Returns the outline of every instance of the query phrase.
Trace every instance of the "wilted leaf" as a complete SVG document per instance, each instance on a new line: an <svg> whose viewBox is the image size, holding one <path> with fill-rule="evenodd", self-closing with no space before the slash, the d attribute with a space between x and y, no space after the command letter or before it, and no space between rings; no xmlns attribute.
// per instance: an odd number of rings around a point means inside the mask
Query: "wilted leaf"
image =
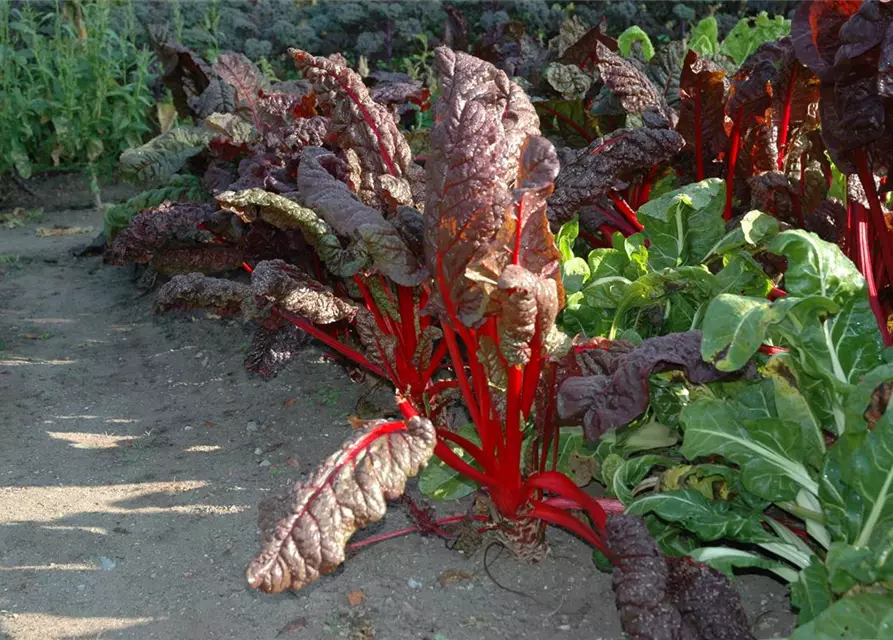
<svg viewBox="0 0 893 640"><path fill-rule="evenodd" d="M243 312L250 315L253 306L250 298L251 290L247 285L226 279L208 277L200 273L175 276L161 287L156 295L154 305L154 314L159 315L174 311L190 311L196 309L211 309L223 316L235 315Z"/></svg>

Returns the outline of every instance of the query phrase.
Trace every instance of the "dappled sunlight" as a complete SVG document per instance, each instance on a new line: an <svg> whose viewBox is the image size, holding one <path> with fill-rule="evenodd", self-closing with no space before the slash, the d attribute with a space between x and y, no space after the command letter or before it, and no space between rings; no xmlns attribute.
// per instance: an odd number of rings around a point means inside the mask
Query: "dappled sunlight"
<svg viewBox="0 0 893 640"><path fill-rule="evenodd" d="M51 563L47 565L36 565L0 566L0 573L4 572L21 571L97 571L102 568L97 564L89 563Z"/></svg>
<svg viewBox="0 0 893 640"><path fill-rule="evenodd" d="M141 439L144 436L136 436L128 435L122 436L106 434L102 434L78 432L55 432L47 431L46 434L55 439L64 440L69 442L72 448L81 449L106 449L117 448L121 442L129 442Z"/></svg>
<svg viewBox="0 0 893 640"><path fill-rule="evenodd" d="M25 633L34 632L29 637L49 637L42 634L49 628L65 629L66 635L52 637L76 638L103 638L110 632L132 630L136 627L167 621L168 617L80 617L52 615L47 613L19 613L17 617L17 627Z"/></svg>
<svg viewBox="0 0 893 640"><path fill-rule="evenodd" d="M28 318L23 321L34 324L41 325L45 325L68 324L74 322L74 320L67 318Z"/></svg>
<svg viewBox="0 0 893 640"><path fill-rule="evenodd" d="M94 513L136 514L172 513L204 514L241 512L249 507L242 505L224 506L196 504L186 505L121 507L121 503L126 500L137 504L160 494L172 497L188 496L189 492L206 487L210 484L199 480L174 481L116 484L93 486L68 486L0 487L0 504L15 505L15 508L0 509L0 524L28 521L35 523L52 523L60 518L78 515L84 511L81 506L86 499Z"/></svg>
<svg viewBox="0 0 893 640"><path fill-rule="evenodd" d="M53 365L55 366L76 364L79 360L67 359L50 359L32 358L24 356L10 355L0 361L0 367L4 366L8 367L23 366L46 365Z"/></svg>

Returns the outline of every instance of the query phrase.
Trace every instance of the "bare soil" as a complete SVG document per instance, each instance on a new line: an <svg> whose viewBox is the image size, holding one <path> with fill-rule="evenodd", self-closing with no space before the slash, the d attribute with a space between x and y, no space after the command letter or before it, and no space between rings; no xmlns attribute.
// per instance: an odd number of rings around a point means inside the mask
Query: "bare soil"
<svg viewBox="0 0 893 640"><path fill-rule="evenodd" d="M438 540L406 535L362 550L337 573L296 594L269 596L249 589L244 580L244 568L257 547L256 504L303 477L350 433L347 418L368 388L353 383L313 346L275 380L266 383L248 376L241 363L250 332L238 322L181 316L160 318L151 316L151 295L140 297L130 269L104 266L99 258L73 258L72 251L86 244L92 236L37 237L35 227L57 225L102 228L102 214L92 209L70 210L64 187L36 185L44 216L17 229L0 229L0 636L20 639L181 638L522 639L622 638L608 576L597 572L583 543L559 532L550 532L553 554L540 565L527 566L491 551L489 569L499 586L484 572L482 552L467 558ZM785 587L766 576L745 576L737 581L758 638L788 634L792 622ZM395 506L378 531L406 527L405 515ZM462 512L463 504L439 504L443 514Z"/></svg>

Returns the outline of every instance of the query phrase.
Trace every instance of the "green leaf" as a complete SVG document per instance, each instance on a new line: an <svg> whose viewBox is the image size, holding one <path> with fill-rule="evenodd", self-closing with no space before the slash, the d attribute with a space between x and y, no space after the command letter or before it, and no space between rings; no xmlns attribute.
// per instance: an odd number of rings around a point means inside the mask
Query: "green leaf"
<svg viewBox="0 0 893 640"><path fill-rule="evenodd" d="M606 484L612 487L614 493L620 501L627 505L634 501L633 489L651 472L654 467L663 467L668 468L676 465L676 461L665 456L653 455L644 455L624 461L610 477L605 477Z"/></svg>
<svg viewBox="0 0 893 640"><path fill-rule="evenodd" d="M454 470L437 457L433 457L419 475L419 490L426 496L440 500L455 500L466 496L477 490L477 484ZM473 425L468 424L459 429L457 434L478 445L480 441L476 430ZM477 468L480 468L465 451L457 445L449 444L450 448L466 462Z"/></svg>
<svg viewBox="0 0 893 640"><path fill-rule="evenodd" d="M791 230L779 233L767 247L769 252L786 257L789 264L784 276L784 288L790 296L803 297L817 295L829 298L842 305L850 296L864 296L865 283L864 279L855 266L843 253L837 245L822 240L815 234L801 230Z"/></svg>
<svg viewBox="0 0 893 640"><path fill-rule="evenodd" d="M819 487L802 463L802 445L799 441L799 426L774 418L747 421L746 425L738 421L729 409L727 401L711 398L703 398L683 408L681 419L686 428L681 453L690 460L703 456L722 455L740 467L742 484L751 492L769 501L794 500L801 486L816 495Z"/></svg>
<svg viewBox="0 0 893 640"><path fill-rule="evenodd" d="M841 599L826 609L806 624L798 628L787 640L844 640L869 639L888 640L893 637L893 595L888 594L884 595L873 593L862 593L857 595Z"/></svg>
<svg viewBox="0 0 893 640"><path fill-rule="evenodd" d="M724 182L718 178L713 178L685 186L646 203L640 207L637 214L645 229L645 233L650 242L649 255L649 266L656 270L683 265L699 265L724 234L724 224L722 218L725 188Z"/></svg>
<svg viewBox="0 0 893 640"><path fill-rule="evenodd" d="M723 41L720 47L720 52L732 58L738 67L765 42L773 42L789 34L791 30L791 22L782 16L769 17L766 12L762 12L754 18L743 18L736 24Z"/></svg>
<svg viewBox="0 0 893 640"><path fill-rule="evenodd" d="M721 294L709 303L703 322L702 357L724 371L733 371L742 368L766 339L770 326L779 324L786 320L789 314L795 311L803 317L821 312L837 312L839 307L831 300L820 296L801 298L789 296L771 303L767 300L726 294ZM789 333L796 340L797 333L793 328ZM819 323L814 323L815 328L820 329Z"/></svg>
<svg viewBox="0 0 893 640"><path fill-rule="evenodd" d="M642 46L642 51L645 61L649 60L655 55L655 49L647 33L637 26L633 25L620 34L617 39L618 49L623 57L629 58L631 49L634 43L638 43Z"/></svg>
<svg viewBox="0 0 893 640"><path fill-rule="evenodd" d="M800 425L800 435L804 450L804 460L815 469L821 468L825 447L822 428L805 396L801 393L795 365L788 354L781 354L773 357L762 372L769 377L773 386L775 405L778 419Z"/></svg>
<svg viewBox="0 0 893 640"><path fill-rule="evenodd" d="M575 257L573 251L574 243L579 234L579 221L578 216L562 225L555 237L555 243L561 255L561 262L563 263L572 259Z"/></svg>
<svg viewBox="0 0 893 640"><path fill-rule="evenodd" d="M585 439L582 427L567 427L560 430L558 449L558 456L556 469L568 476L579 486L585 486L594 478L598 470L595 447Z"/></svg>
<svg viewBox="0 0 893 640"><path fill-rule="evenodd" d="M585 283L590 277L590 267L583 258L575 257L567 261L562 263L562 280L565 288L568 293L574 293L580 291Z"/></svg>
<svg viewBox="0 0 893 640"><path fill-rule="evenodd" d="M798 617L798 624L803 625L811 621L832 604L832 595L828 586L828 573L827 569L817 556L812 556L810 565L800 571L797 580L790 585L792 605L799 610Z"/></svg>
<svg viewBox="0 0 893 640"><path fill-rule="evenodd" d="M689 555L695 560L709 565L732 578L734 568L758 568L770 570L789 582L793 581L798 574L787 565L766 558L744 550L721 546L709 546L692 550Z"/></svg>
<svg viewBox="0 0 893 640"><path fill-rule="evenodd" d="M689 48L695 51L700 55L708 57L713 57L717 55L719 51L718 26L716 19L712 16L708 16L700 21L692 30L690 34L688 44Z"/></svg>
<svg viewBox="0 0 893 640"><path fill-rule="evenodd" d="M745 215L737 226L731 231L725 234L709 251L707 255L723 255L741 248L757 248L778 234L779 225L776 218L757 210L752 210Z"/></svg>
<svg viewBox="0 0 893 640"><path fill-rule="evenodd" d="M626 431L620 439L620 445L625 455L643 451L664 448L672 446L679 440L678 432L653 419L645 423Z"/></svg>
<svg viewBox="0 0 893 640"><path fill-rule="evenodd" d="M886 412L872 431L848 431L841 436L826 456L820 499L825 509L829 529L836 540L843 540L857 546L874 545L885 539L888 533L893 527L893 412Z"/></svg>
<svg viewBox="0 0 893 640"><path fill-rule="evenodd" d="M637 498L627 506L625 513L636 515L652 513L667 521L678 523L704 540L709 541L726 538L751 543L776 539L763 530L759 514L754 512L742 512L732 507L730 503L709 501L698 491L691 489L681 489L676 491L657 493L650 493Z"/></svg>
<svg viewBox="0 0 893 640"><path fill-rule="evenodd" d="M177 127L158 136L142 146L127 150L120 156L120 167L123 175L144 183L166 183L184 166L188 159L202 152L212 137L208 132L198 128L184 127Z"/></svg>

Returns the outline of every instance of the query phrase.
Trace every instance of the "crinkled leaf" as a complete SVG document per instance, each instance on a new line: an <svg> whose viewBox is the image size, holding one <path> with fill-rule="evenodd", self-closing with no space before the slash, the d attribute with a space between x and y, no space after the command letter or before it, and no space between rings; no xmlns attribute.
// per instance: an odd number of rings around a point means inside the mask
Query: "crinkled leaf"
<svg viewBox="0 0 893 640"><path fill-rule="evenodd" d="M711 57L715 57L719 52L718 25L715 17L708 16L697 23L692 29L688 41L689 48L695 51L702 56Z"/></svg>
<svg viewBox="0 0 893 640"><path fill-rule="evenodd" d="M592 77L579 69L577 66L558 63L551 63L542 74L551 87L566 99L579 99L586 95L592 83Z"/></svg>
<svg viewBox="0 0 893 640"><path fill-rule="evenodd" d="M629 172L652 167L671 158L684 146L684 140L678 133L669 130L640 128L616 131L594 141L587 147L576 152L563 167L555 182L555 190L549 201L549 216L554 222L563 223L572 217L583 205L595 202L612 190L619 179Z"/></svg>
<svg viewBox="0 0 893 640"><path fill-rule="evenodd" d="M694 640L705 640L719 638L753 638L739 597L724 576L708 566L685 559L664 558L662 553L650 536L642 519L632 516L623 515L610 517L607 523L608 545L616 564L613 574L613 587L623 630L632 638L690 637Z"/></svg>
<svg viewBox="0 0 893 640"><path fill-rule="evenodd" d="M420 183L421 171L413 161L411 151L392 114L387 108L373 100L358 74L346 66L328 58L317 57L293 48L290 52L296 65L314 84L321 107L330 117L329 133L338 147L356 152L361 170L359 177L358 193L369 203L380 197L377 181L379 176L387 175L413 183ZM400 202L405 205L411 205L415 202Z"/></svg>
<svg viewBox="0 0 893 640"><path fill-rule="evenodd" d="M224 52L219 55L213 65L214 72L224 81L235 89L236 96L250 115L258 129L260 129L260 113L259 100L263 91L268 88L267 79L258 67L242 53Z"/></svg>
<svg viewBox="0 0 893 640"><path fill-rule="evenodd" d="M204 151L212 136L203 129L188 127L177 127L160 135L143 145L123 151L119 161L119 166L124 176L142 183L166 183L184 166L189 159Z"/></svg>
<svg viewBox="0 0 893 640"><path fill-rule="evenodd" d="M465 277L470 263L487 255L499 231L507 224L512 196L507 185L518 174L521 146L529 136L538 134L536 112L519 87L510 82L505 74L489 64L467 55L440 48L436 52L436 64L442 87L440 96L435 106L435 127L432 134L432 152L426 164L429 197L425 209L425 259L441 290L449 299L446 303L464 323L476 323L484 311L485 299L480 289L469 285Z"/></svg>
<svg viewBox="0 0 893 640"><path fill-rule="evenodd" d="M329 324L342 320L352 321L359 309L357 305L334 295L331 289L321 284L282 260L269 260L258 263L254 268L251 278L251 291L254 296L307 319L314 324Z"/></svg>
<svg viewBox="0 0 893 640"><path fill-rule="evenodd" d="M597 50L598 45L606 46L610 51L617 51L617 41L606 34L607 23L604 19L599 25L589 30L573 44L565 49L558 61L564 64L574 64L584 71L590 72L596 69L596 63L598 59Z"/></svg>
<svg viewBox="0 0 893 640"><path fill-rule="evenodd" d="M328 151L315 147L307 147L302 150L297 180L299 189L306 205L312 209L339 234L361 243L362 248L372 259L374 265L385 275L398 284L406 286L415 286L427 279L428 275L418 256L413 254L406 245L394 225L384 219L379 211L366 205L350 191L346 184L338 180L327 171L325 164L336 160L335 156Z"/></svg>
<svg viewBox="0 0 893 640"><path fill-rule="evenodd" d="M307 481L297 483L289 493L275 501L262 503L259 521L262 537L261 551L249 565L245 576L251 586L269 593L300 589L343 563L346 543L356 531L384 516L388 501L403 495L406 480L425 466L433 454L436 438L433 425L424 418L416 417L404 422L375 421L347 441L340 450L318 466Z"/></svg>
<svg viewBox="0 0 893 640"><path fill-rule="evenodd" d="M149 262L154 254L165 249L208 243L212 240L211 234L198 228L202 224L211 220L214 214L214 206L182 203L167 203L142 211L133 217L126 229L117 234L105 257L111 264L122 265L131 262L142 264Z"/></svg>
<svg viewBox="0 0 893 640"><path fill-rule="evenodd" d="M612 375L600 375L568 378L559 389L557 404L559 414L563 420L582 419L587 437L595 440L604 432L627 424L644 413L648 405L649 378L652 374L669 370L682 369L690 381L699 384L720 379L723 374L700 359L701 332L693 331L648 339L626 355L618 358Z"/></svg>
<svg viewBox="0 0 893 640"><path fill-rule="evenodd" d="M216 197L219 206L235 213L249 222L260 218L278 228L285 229L298 229L308 244L314 247L321 260L333 274L343 277L349 277L358 272L368 260L367 254L358 247L343 248L331 228L312 210L302 206L290 199L261 189L249 189L237 192L223 192Z"/></svg>
<svg viewBox="0 0 893 640"><path fill-rule="evenodd" d="M596 47L597 65L602 79L605 84L614 94L618 96L624 109L631 113L641 113L650 107L655 109L659 112L670 122L675 119L675 114L670 110L663 97L662 93L651 81L646 74L632 62L613 53L606 47L599 43Z"/></svg>
<svg viewBox="0 0 893 640"><path fill-rule="evenodd" d="M684 138L689 149L694 150L700 146L704 165L713 161L719 153L725 151L728 144L728 137L725 130L725 120L724 103L729 86L725 71L715 63L700 56L693 49L688 52L683 63L679 84L681 98L679 120L676 129Z"/></svg>
<svg viewBox="0 0 893 640"><path fill-rule="evenodd" d="M149 264L158 274L165 275L187 274L194 272L200 272L206 274L222 273L240 269L244 260L244 253L242 247L211 244L204 244L190 247L172 248L162 248L154 252Z"/></svg>
<svg viewBox="0 0 893 640"><path fill-rule="evenodd" d="M211 309L223 316L234 315L246 310L251 311L250 289L247 285L230 280L208 277L200 273L192 273L185 275L176 275L159 289L154 300L154 314L160 315L173 311L190 311L196 309Z"/></svg>
<svg viewBox="0 0 893 640"><path fill-rule="evenodd" d="M258 327L253 336L246 353L244 363L246 370L266 378L272 378L278 375L307 344L309 340L309 336L290 323L284 322L266 324Z"/></svg>

